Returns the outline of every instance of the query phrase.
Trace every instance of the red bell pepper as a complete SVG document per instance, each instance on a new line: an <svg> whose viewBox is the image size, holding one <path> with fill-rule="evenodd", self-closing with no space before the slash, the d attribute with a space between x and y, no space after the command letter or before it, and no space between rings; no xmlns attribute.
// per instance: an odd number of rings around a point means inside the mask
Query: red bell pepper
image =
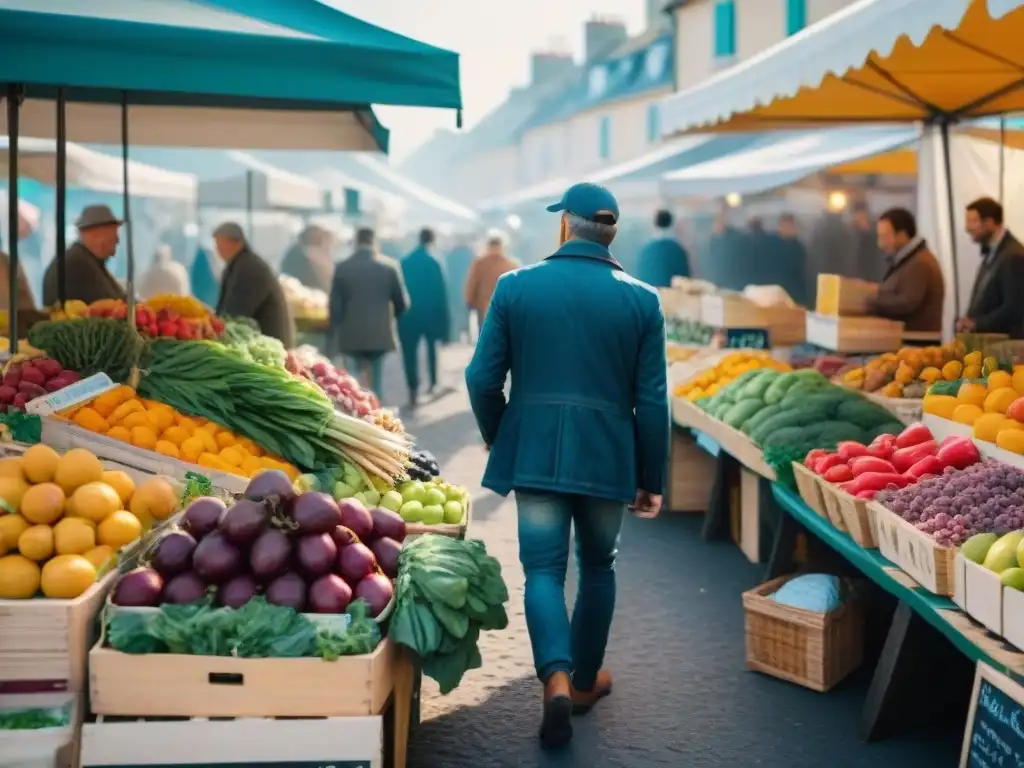
<svg viewBox="0 0 1024 768"><path fill-rule="evenodd" d="M843 459L837 454L830 454L818 460L814 470L817 474L822 475L833 467L843 463Z"/></svg>
<svg viewBox="0 0 1024 768"><path fill-rule="evenodd" d="M174 321L166 320L161 322L158 324L159 330L159 335L174 338L178 338L179 327L178 323Z"/></svg>
<svg viewBox="0 0 1024 768"><path fill-rule="evenodd" d="M894 466L889 461L873 456L864 456L852 459L849 463L852 472L855 477L866 472L873 472L896 473Z"/></svg>
<svg viewBox="0 0 1024 768"><path fill-rule="evenodd" d="M908 448L935 439L929 429L923 423L916 423L909 426L895 438L895 447L898 449Z"/></svg>
<svg viewBox="0 0 1024 768"><path fill-rule="evenodd" d="M904 474L917 482L927 475L939 475L943 473L946 465L936 456L929 455L923 458L910 467Z"/></svg>
<svg viewBox="0 0 1024 768"><path fill-rule="evenodd" d="M823 449L811 449L806 456L803 463L805 467L813 469L818 461L828 455L827 451Z"/></svg>
<svg viewBox="0 0 1024 768"><path fill-rule="evenodd" d="M852 480L854 475L850 467L845 464L839 464L828 469L822 476L825 481L832 483L843 483Z"/></svg>
<svg viewBox="0 0 1024 768"><path fill-rule="evenodd" d="M867 472L858 476L844 486L844 490L855 496L864 491L880 491L891 485L902 488L909 484L909 479L900 474L892 473Z"/></svg>
<svg viewBox="0 0 1024 768"><path fill-rule="evenodd" d="M957 469L963 469L976 463L981 459L979 452L972 439L968 437L960 437L943 445L938 451L937 455L939 460L947 466L951 466Z"/></svg>
<svg viewBox="0 0 1024 768"><path fill-rule="evenodd" d="M891 461L897 472L905 472L918 462L928 456L936 455L939 449L937 443L933 440L930 440L908 447L897 450L892 454Z"/></svg>
<svg viewBox="0 0 1024 768"><path fill-rule="evenodd" d="M844 462L848 462L852 459L857 457L866 456L869 454L867 446L855 441L846 441L838 443L836 452Z"/></svg>

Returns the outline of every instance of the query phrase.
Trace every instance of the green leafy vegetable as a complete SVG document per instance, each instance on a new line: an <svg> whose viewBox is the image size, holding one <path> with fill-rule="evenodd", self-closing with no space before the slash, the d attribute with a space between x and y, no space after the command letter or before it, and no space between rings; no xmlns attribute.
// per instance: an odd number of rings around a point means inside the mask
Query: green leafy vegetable
<svg viewBox="0 0 1024 768"><path fill-rule="evenodd" d="M69 724L71 715L71 703L61 707L0 710L0 731L23 730L33 730L64 727Z"/></svg>

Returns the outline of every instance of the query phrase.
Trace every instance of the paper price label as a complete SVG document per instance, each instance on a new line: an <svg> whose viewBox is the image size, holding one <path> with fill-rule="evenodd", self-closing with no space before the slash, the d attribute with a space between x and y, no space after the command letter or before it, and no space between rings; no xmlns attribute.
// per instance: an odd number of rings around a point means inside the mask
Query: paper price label
<svg viewBox="0 0 1024 768"><path fill-rule="evenodd" d="M88 402L118 386L104 373L98 373L74 383L69 386L47 395L34 399L26 404L26 412L42 416L57 413L72 408L77 405Z"/></svg>

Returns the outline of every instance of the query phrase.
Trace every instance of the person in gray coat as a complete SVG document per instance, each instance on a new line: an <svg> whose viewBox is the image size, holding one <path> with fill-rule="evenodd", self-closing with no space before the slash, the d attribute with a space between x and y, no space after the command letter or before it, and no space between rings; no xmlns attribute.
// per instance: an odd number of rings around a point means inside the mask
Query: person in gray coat
<svg viewBox="0 0 1024 768"><path fill-rule="evenodd" d="M213 234L218 255L226 262L216 312L220 316L248 317L255 321L264 335L279 339L287 350L295 346L295 326L283 291L276 275L266 262L251 250L239 225L233 222L226 222L217 227Z"/></svg>
<svg viewBox="0 0 1024 768"><path fill-rule="evenodd" d="M119 233L122 223L107 205L91 205L84 208L76 224L80 238L65 251L65 283L67 300L80 300L88 304L103 299L126 299L125 291L121 285L107 269L107 262L115 255L119 242ZM54 259L45 270L43 285L43 305L49 308L59 302L57 259Z"/></svg>
<svg viewBox="0 0 1024 768"><path fill-rule="evenodd" d="M348 370L382 400L382 367L384 355L396 349L394 321L410 307L399 262L377 252L374 230L363 227L356 232L356 252L335 267L330 294L330 326L329 353L346 357Z"/></svg>

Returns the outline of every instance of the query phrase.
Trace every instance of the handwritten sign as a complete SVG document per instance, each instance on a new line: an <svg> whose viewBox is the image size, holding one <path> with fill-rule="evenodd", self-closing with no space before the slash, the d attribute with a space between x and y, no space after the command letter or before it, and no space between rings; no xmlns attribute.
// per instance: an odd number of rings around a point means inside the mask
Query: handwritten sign
<svg viewBox="0 0 1024 768"><path fill-rule="evenodd" d="M978 663L959 768L1024 768L1024 688L1004 675L984 664Z"/></svg>
<svg viewBox="0 0 1024 768"><path fill-rule="evenodd" d="M714 345L720 349L726 348L731 349L770 349L770 339L768 330L763 328L729 328L720 330L715 334Z"/></svg>
<svg viewBox="0 0 1024 768"><path fill-rule="evenodd" d="M36 398L26 404L26 412L41 415L48 415L69 409L75 406L92 400L117 386L106 373L98 373L81 380L48 395Z"/></svg>

